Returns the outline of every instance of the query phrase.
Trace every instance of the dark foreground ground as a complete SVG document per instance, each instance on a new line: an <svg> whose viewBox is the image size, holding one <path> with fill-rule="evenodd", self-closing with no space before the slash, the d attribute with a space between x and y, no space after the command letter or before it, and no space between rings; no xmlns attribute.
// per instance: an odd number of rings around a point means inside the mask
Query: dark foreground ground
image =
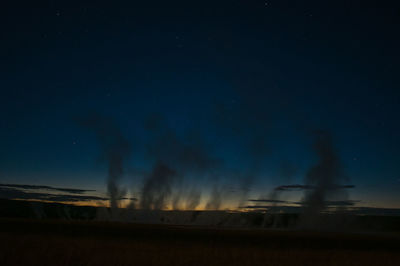
<svg viewBox="0 0 400 266"><path fill-rule="evenodd" d="M398 234L361 234L314 232L223 229L158 225L145 225L97 222L80 222L4 219L0 221L0 265L142 265L304 265L400 265L400 238Z"/></svg>

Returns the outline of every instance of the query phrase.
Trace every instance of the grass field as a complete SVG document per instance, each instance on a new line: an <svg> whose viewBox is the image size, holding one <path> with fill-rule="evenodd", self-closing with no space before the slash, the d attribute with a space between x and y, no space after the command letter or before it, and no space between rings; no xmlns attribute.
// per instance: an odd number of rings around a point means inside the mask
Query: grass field
<svg viewBox="0 0 400 266"><path fill-rule="evenodd" d="M173 226L161 225L142 225L117 223L17 220L2 219L0 223L0 265L189 265L379 265L400 265L400 236L392 234L360 234L315 232L247 230Z"/></svg>

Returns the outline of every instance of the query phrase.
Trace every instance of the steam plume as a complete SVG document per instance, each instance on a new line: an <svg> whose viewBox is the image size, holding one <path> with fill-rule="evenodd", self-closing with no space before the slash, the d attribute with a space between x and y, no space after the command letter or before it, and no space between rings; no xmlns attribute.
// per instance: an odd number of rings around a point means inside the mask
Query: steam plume
<svg viewBox="0 0 400 266"><path fill-rule="evenodd" d="M318 157L318 161L314 166L309 169L305 179L307 187L313 188L306 191L304 202L305 212L308 215L313 215L322 212L326 206L326 202L330 197L338 195L339 190L343 187L337 184L346 179L343 170L339 157L333 147L331 136L328 132L322 131L317 131L315 134L315 140L313 146L313 148Z"/></svg>
<svg viewBox="0 0 400 266"><path fill-rule="evenodd" d="M114 121L106 117L96 114L87 117L78 121L83 126L95 132L102 151L102 156L108 161L108 169L107 188L110 199L110 205L112 210L113 210L119 207L119 199L125 194L125 190L121 190L118 183L123 174L123 166L124 160L130 156L131 152L131 147L130 143L123 135L121 131Z"/></svg>
<svg viewBox="0 0 400 266"><path fill-rule="evenodd" d="M172 184L173 181L176 176L176 172L163 163L158 162L152 172L145 181L142 192L141 205L141 209L150 209L159 210L165 208L166 201L171 194Z"/></svg>
<svg viewBox="0 0 400 266"><path fill-rule="evenodd" d="M142 192L142 199L141 207L145 209L155 209L164 208L167 200L171 198L171 203L173 208L180 208L183 198L186 198L186 208L195 209L200 202L201 192L194 188L194 184L185 184L185 177L191 176L194 183L198 183L198 179L203 178L208 175L221 166L221 161L211 155L211 148L206 145L201 137L198 133L187 134L180 136L172 129L168 125L165 119L159 115L154 115L145 120L145 127L149 132L150 141L147 146L147 155L156 162L151 174L146 177ZM193 187L193 193L185 193L184 188ZM161 202L160 204L154 202L160 197ZM179 184L176 183L179 178Z"/></svg>

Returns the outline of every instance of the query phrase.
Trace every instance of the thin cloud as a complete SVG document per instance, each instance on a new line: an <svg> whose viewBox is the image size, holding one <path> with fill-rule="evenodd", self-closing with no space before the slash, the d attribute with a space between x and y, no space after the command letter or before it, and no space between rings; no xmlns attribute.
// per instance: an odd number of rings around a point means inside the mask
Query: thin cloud
<svg viewBox="0 0 400 266"><path fill-rule="evenodd" d="M81 189L67 188L63 188L48 186L33 185L19 184L0 184L0 187L16 188L20 189L24 189L43 190L50 190L62 192L77 194L83 194L87 192L93 192L97 190L87 190Z"/></svg>
<svg viewBox="0 0 400 266"><path fill-rule="evenodd" d="M86 190L63 188L55 188L48 186L25 185L5 184L0 184L0 198L6 199L35 200L45 201L60 202L79 202L102 201L107 201L111 198L92 195L82 195L86 192L96 191L94 190ZM72 194L64 194L50 193L38 192L26 191L28 190L50 190L56 192L68 192ZM138 200L135 198L121 197L120 200Z"/></svg>
<svg viewBox="0 0 400 266"><path fill-rule="evenodd" d="M285 185L276 187L274 190L279 191L298 191L307 190L316 189L316 186L311 185L307 185L295 184L293 185ZM355 188L355 186L353 185L333 185L329 188L334 189L348 189Z"/></svg>

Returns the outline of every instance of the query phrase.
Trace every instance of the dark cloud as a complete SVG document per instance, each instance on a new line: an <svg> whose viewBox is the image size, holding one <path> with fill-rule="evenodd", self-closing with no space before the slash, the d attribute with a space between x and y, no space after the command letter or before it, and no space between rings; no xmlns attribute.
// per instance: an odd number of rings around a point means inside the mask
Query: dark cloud
<svg viewBox="0 0 400 266"><path fill-rule="evenodd" d="M29 190L48 190L49 186L22 185L10 186L2 184L0 187L0 198L7 199L13 199L36 200L48 201L59 202L70 202L93 201L105 201L110 200L110 198L91 195L73 194L65 194L49 193L26 191ZM122 197L118 200L136 200L136 198L126 198ZM55 191L64 191L62 188ZM67 193L69 189L65 189ZM92 190L84 190L87 191L94 191Z"/></svg>
<svg viewBox="0 0 400 266"><path fill-rule="evenodd" d="M108 200L108 198L86 195L76 195L58 194L42 193L30 192L24 191L20 189L8 187L0 187L0 198L9 199L15 199L38 200L52 201L65 202L89 201L101 201Z"/></svg>
<svg viewBox="0 0 400 266"><path fill-rule="evenodd" d="M353 207L348 209L354 214L361 215L386 216L400 216L400 209L396 208L383 208L365 207Z"/></svg>
<svg viewBox="0 0 400 266"><path fill-rule="evenodd" d="M244 209L249 209L253 210L266 211L269 213L281 213L279 212L286 213L301 213L302 207L298 206L281 206L261 205L255 205L257 206L251 205L247 205L249 206L243 206L239 208Z"/></svg>
<svg viewBox="0 0 400 266"><path fill-rule="evenodd" d="M348 206L353 206L357 203L361 201L347 200L342 200L340 201L325 201L325 205L329 207L333 207Z"/></svg>
<svg viewBox="0 0 400 266"><path fill-rule="evenodd" d="M279 191L295 191L310 190L315 189L318 187L311 185L307 185L295 184L293 185L284 185L276 187L274 190ZM329 187L331 189L348 189L355 188L355 186L353 185L338 185L334 184Z"/></svg>
<svg viewBox="0 0 400 266"><path fill-rule="evenodd" d="M290 203L297 204L297 202L286 201L282 200L268 199L250 199L247 201L252 202L261 202L266 203L283 204L288 204Z"/></svg>
<svg viewBox="0 0 400 266"><path fill-rule="evenodd" d="M296 201L289 201L270 199L250 199L247 201L251 202L260 203L269 203L274 204L270 206L276 206L276 204L289 204L302 205L303 203L304 202ZM330 207L350 206L352 206L361 201L349 200L334 201L330 201L326 200L328 201L324 201L325 206Z"/></svg>
<svg viewBox="0 0 400 266"><path fill-rule="evenodd" d="M0 187L18 188L23 189L39 189L57 191L70 193L77 194L82 194L88 192L92 192L96 190L72 189L74 188L61 188L49 186L30 185L22 184L0 184Z"/></svg>
<svg viewBox="0 0 400 266"><path fill-rule="evenodd" d="M276 191L295 191L308 189L312 189L315 187L307 185L293 184L295 185L285 185L279 186L274 189Z"/></svg>

